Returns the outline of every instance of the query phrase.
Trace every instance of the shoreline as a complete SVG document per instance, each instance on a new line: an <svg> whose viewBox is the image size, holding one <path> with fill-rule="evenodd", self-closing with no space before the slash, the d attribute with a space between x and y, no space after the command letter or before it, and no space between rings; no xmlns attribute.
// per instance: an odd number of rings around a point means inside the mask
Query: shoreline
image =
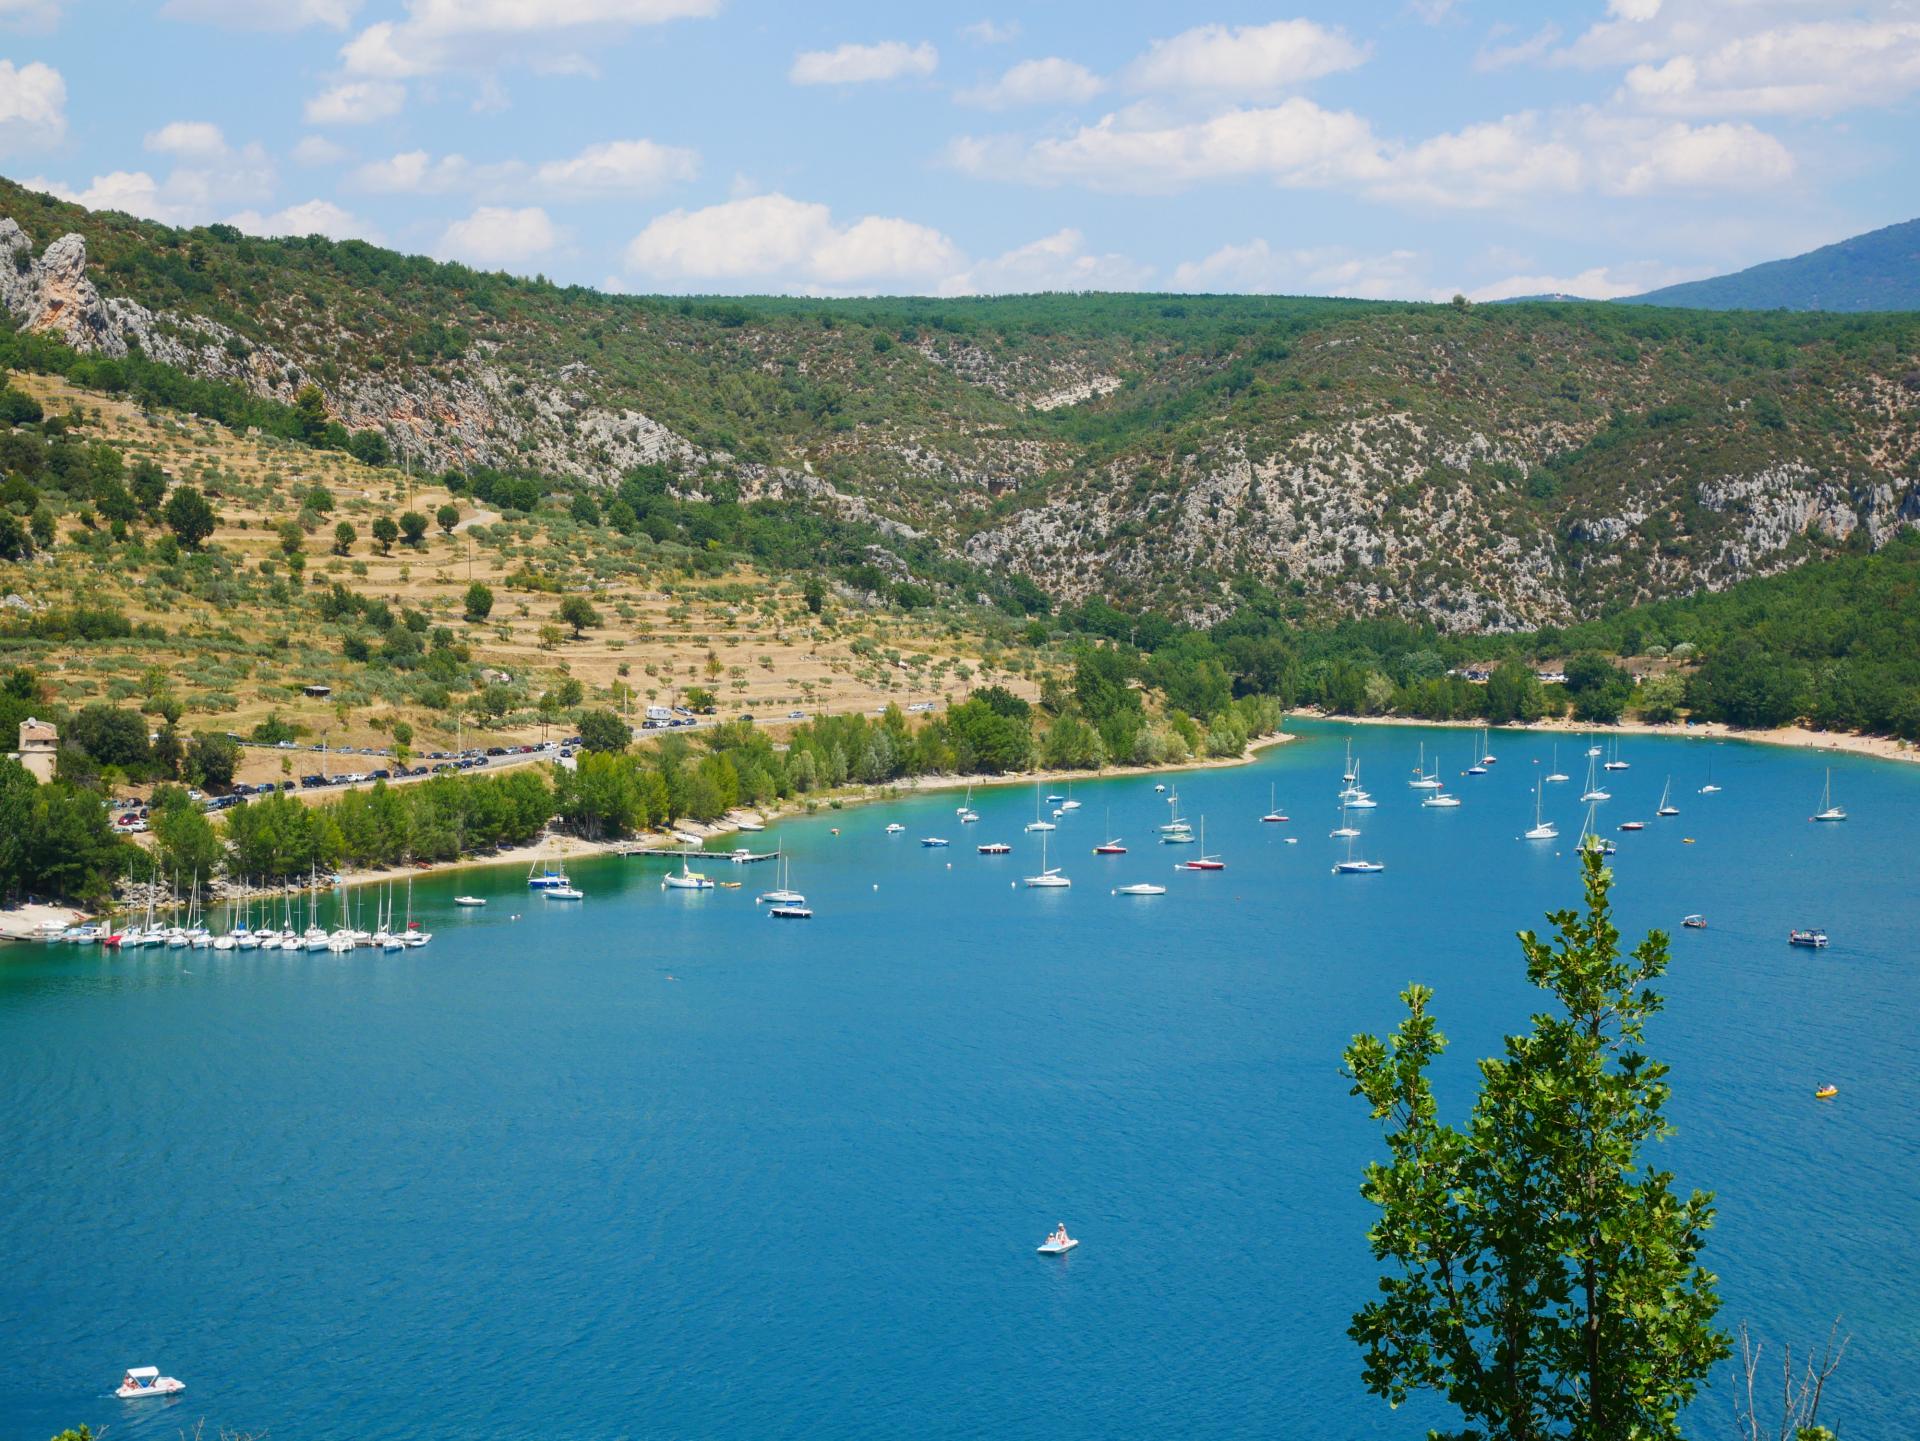
<svg viewBox="0 0 1920 1441"><path fill-rule="evenodd" d="M988 776L931 775L912 777L850 793L820 795L811 810L805 801L787 800L764 808L738 807L711 825L683 819L664 832L645 832L623 839L592 840L563 833L549 833L534 842L492 854L378 870L339 872L340 885L378 884L463 870L622 854L631 847L671 843L682 835L698 836L702 843L724 836L743 834L741 821L757 821L768 827L783 820L818 816L830 810L863 807L923 792L1136 777L1228 768L1251 764L1261 753L1295 739L1284 730L1250 740L1240 756L1207 758L1157 766L1113 766L1099 771L1047 770ZM687 847L687 855L724 858L724 853Z"/></svg>
<svg viewBox="0 0 1920 1441"><path fill-rule="evenodd" d="M1636 735L1693 740L1735 741L1912 763L1920 761L1920 748L1907 741L1855 733L1820 731L1798 725L1749 730L1720 722L1670 723L1623 721L1608 725L1583 724L1567 719L1493 725L1483 721L1437 720L1392 716L1354 716L1303 709L1291 714L1329 725L1389 726L1476 730L1484 728L1491 733L1539 733L1580 736Z"/></svg>

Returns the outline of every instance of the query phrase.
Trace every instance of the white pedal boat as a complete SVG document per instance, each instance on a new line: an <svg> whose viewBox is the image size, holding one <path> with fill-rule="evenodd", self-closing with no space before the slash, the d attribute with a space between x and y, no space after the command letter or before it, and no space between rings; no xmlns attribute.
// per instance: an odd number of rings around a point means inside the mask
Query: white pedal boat
<svg viewBox="0 0 1920 1441"><path fill-rule="evenodd" d="M184 1383L174 1378L160 1375L157 1368L149 1366L128 1369L123 1381L113 1394L122 1399L134 1399L175 1394L185 1390Z"/></svg>
<svg viewBox="0 0 1920 1441"><path fill-rule="evenodd" d="M1078 1246L1079 1240L1068 1236L1063 1223L1036 1248L1037 1253L1043 1255L1062 1255Z"/></svg>

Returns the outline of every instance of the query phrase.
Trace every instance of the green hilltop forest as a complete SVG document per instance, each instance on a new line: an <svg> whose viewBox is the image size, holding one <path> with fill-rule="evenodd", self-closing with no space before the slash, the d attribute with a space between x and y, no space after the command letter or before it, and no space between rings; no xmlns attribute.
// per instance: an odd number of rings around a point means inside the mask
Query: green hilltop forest
<svg viewBox="0 0 1920 1441"><path fill-rule="evenodd" d="M862 531L857 544L893 576L966 591L1017 583L1069 605L1092 597L1202 625L1223 618L1244 581L1296 596L1315 617L1387 616L1462 632L1573 624L1625 605L1718 588L1859 543L1875 549L1913 517L1920 406L1920 314L1734 314L1614 305L1430 306L1273 297L1050 295L968 300L692 299L603 295L315 237L263 241L222 225L183 230L83 209L0 182L0 276L13 320L60 351L15 342L7 364L66 368L87 383L174 392L192 409L440 472L478 470L543 487L608 492L641 470L676 500L780 501Z"/></svg>
<svg viewBox="0 0 1920 1441"><path fill-rule="evenodd" d="M1635 298L1633 303L1712 309L1859 311L1920 310L1920 220L1910 220L1825 246L1799 256L1764 263L1733 274L1669 286Z"/></svg>

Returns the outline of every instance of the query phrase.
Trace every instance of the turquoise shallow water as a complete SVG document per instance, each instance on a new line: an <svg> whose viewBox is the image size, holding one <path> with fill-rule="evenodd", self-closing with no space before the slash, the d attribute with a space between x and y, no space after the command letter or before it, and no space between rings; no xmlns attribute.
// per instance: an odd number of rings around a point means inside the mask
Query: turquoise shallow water
<svg viewBox="0 0 1920 1441"><path fill-rule="evenodd" d="M0 1441L35 1441L78 1421L168 1441L195 1423L341 1441L424 1436L1415 1437L1440 1413L1368 1398L1344 1325L1371 1286L1358 1174L1378 1142L1336 1069L1352 1031L1391 1026L1404 983L1427 981L1454 1046L1441 1074L1450 1106L1464 1106L1471 1066L1531 1004L1511 932L1578 895L1570 846L1521 843L1548 741L1496 735L1493 773L1466 778L1467 733L1367 728L1353 734L1379 808L1360 822L1383 876L1330 876L1343 727L1318 727L1251 767L1176 778L1226 872L1177 875L1150 833L1165 811L1147 779L1081 784L1053 847L1072 891L1011 889L1034 866L1031 789L976 790L981 824L961 828L947 792L780 826L816 921L778 925L751 904L772 869L710 866L742 892L663 893L660 862L602 860L574 869L590 899L571 908L528 897L518 872L469 872L416 887L434 944L396 957L13 949L0 955ZM1853 759L1834 763L1848 824L1811 826L1824 757L1707 741L1631 740L1602 824L1651 815L1668 772L1683 814L1620 840L1618 905L1628 937L1702 910L1712 928L1675 934L1670 1006L1651 1043L1674 1066L1676 1138L1661 1159L1721 1197L1711 1249L1732 1320L1804 1344L1841 1313L1855 1339L1828 1406L1846 1441L1920 1435L1912 1372L1920 1353L1920 1090L1914 1042L1920 770ZM119 1403L106 1394L123 1367L146 1362L190 1383L178 1402ZM1465 806L1425 812L1403 782L1423 738ZM1584 759L1564 740L1548 811L1571 838ZM1057 1219L1085 1242L1063 1262L1032 1255ZM1791 924L1824 924L1835 945L1817 956L1784 945ZM1695 1412L1698 1435L1729 1433L1725 1387ZM1128 902L1108 889L1133 878L1167 882L1166 897ZM1108 809L1129 856L1092 858ZM1271 782L1292 821L1261 826ZM455 912L457 890L489 895L485 914ZM1011 841L1013 857L976 856L985 839ZM1710 758L1720 796L1697 796Z"/></svg>

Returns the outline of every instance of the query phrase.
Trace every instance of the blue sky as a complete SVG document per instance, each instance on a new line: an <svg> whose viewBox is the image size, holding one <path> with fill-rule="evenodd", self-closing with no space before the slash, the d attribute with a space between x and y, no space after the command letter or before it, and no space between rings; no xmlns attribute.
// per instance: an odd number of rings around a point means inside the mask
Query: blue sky
<svg viewBox="0 0 1920 1441"><path fill-rule="evenodd" d="M1391 0L1382 4L900 3L683 0L0 0L0 171L78 200L183 224L226 220L258 232L351 235L481 266L634 291L969 293L1040 289L1248 290L1421 298L1560 290L1605 297L1735 268L1920 214L1915 197L1920 0Z"/></svg>

